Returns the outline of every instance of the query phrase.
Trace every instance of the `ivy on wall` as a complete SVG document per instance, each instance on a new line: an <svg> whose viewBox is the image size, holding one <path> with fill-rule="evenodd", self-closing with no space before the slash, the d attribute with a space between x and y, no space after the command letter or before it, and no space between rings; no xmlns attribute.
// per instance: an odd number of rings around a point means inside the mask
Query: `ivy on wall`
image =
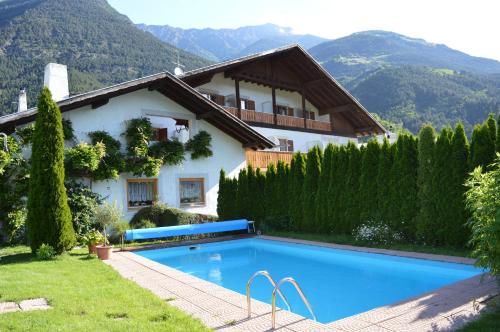
<svg viewBox="0 0 500 332"><path fill-rule="evenodd" d="M191 159L196 160L196 159L212 157L213 153L211 149L211 136L208 132L204 131L200 131L200 132L192 137L186 144L186 150L191 152Z"/></svg>

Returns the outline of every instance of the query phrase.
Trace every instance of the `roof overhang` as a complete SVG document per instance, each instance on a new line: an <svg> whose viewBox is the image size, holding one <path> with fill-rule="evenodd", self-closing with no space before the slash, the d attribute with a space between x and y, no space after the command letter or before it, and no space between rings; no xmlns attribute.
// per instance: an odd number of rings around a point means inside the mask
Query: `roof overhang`
<svg viewBox="0 0 500 332"><path fill-rule="evenodd" d="M304 94L308 100L318 109L320 114L330 114L333 120L334 132L336 123L350 129L350 134L354 136L360 136L384 134L387 130L344 88L308 53L298 45L292 45L224 62L191 71L179 77L190 86L195 87L208 83L215 74L223 73L225 77Z"/></svg>
<svg viewBox="0 0 500 332"><path fill-rule="evenodd" d="M110 99L125 94L143 89L155 90L196 114L197 119L206 121L241 142L244 148L262 149L274 147L273 143L268 139L260 134L245 123L227 112L221 107L205 98L191 87L170 73L164 72L93 91L73 96L57 103L62 113L89 105L93 108L98 108L108 103ZM17 126L35 121L37 109L33 108L26 111L7 115L0 117L0 132L12 133Z"/></svg>

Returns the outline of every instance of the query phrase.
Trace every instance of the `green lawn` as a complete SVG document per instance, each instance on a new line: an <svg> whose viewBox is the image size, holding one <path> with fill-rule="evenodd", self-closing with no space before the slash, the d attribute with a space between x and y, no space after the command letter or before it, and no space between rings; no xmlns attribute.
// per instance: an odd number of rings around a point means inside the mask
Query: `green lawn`
<svg viewBox="0 0 500 332"><path fill-rule="evenodd" d="M82 250L75 250L53 261L37 261L30 253L28 247L14 247L10 248L0 248L0 301L18 301L31 298L46 297L53 309L45 311L17 312L0 315L0 331L203 331L209 331L201 323L169 305L155 296L150 292L123 278L111 268L94 257L90 257Z"/></svg>
<svg viewBox="0 0 500 332"><path fill-rule="evenodd" d="M292 232L271 231L264 234L266 235L291 238L307 240L330 243L341 244L379 248L416 252L465 257L471 257L471 251L467 249L447 247L435 247L416 244L399 244L379 245L375 245L371 243L356 241L353 236L349 235L321 234L300 233Z"/></svg>

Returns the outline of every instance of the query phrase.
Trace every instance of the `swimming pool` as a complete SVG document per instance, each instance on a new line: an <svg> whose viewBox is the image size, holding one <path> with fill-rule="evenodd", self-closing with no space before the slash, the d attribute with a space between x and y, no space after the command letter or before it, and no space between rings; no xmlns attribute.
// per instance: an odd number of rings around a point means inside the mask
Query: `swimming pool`
<svg viewBox="0 0 500 332"><path fill-rule="evenodd" d="M190 250L188 246L151 250L137 251L136 254L243 294L248 280L257 270L267 270L276 281L291 276L298 282L311 304L319 322L326 323L357 314L384 305L390 304L482 273L482 270L466 265L351 251L256 238L201 244L197 250ZM272 285L264 278L259 276L253 281L251 294L253 298L269 303L271 302ZM310 318L308 311L292 285L286 284L281 288L290 303L293 312ZM281 298L277 297L277 305L284 308Z"/></svg>

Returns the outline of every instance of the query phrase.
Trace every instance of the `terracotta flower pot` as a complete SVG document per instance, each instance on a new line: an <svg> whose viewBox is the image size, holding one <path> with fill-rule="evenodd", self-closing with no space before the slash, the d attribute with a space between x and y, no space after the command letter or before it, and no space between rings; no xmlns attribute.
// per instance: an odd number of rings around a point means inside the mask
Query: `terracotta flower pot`
<svg viewBox="0 0 500 332"><path fill-rule="evenodd" d="M89 254L95 254L97 253L96 244L89 244L88 246Z"/></svg>
<svg viewBox="0 0 500 332"><path fill-rule="evenodd" d="M103 260L107 260L110 258L112 251L112 246L100 245L98 246L96 246L97 251L97 255L99 259Z"/></svg>

